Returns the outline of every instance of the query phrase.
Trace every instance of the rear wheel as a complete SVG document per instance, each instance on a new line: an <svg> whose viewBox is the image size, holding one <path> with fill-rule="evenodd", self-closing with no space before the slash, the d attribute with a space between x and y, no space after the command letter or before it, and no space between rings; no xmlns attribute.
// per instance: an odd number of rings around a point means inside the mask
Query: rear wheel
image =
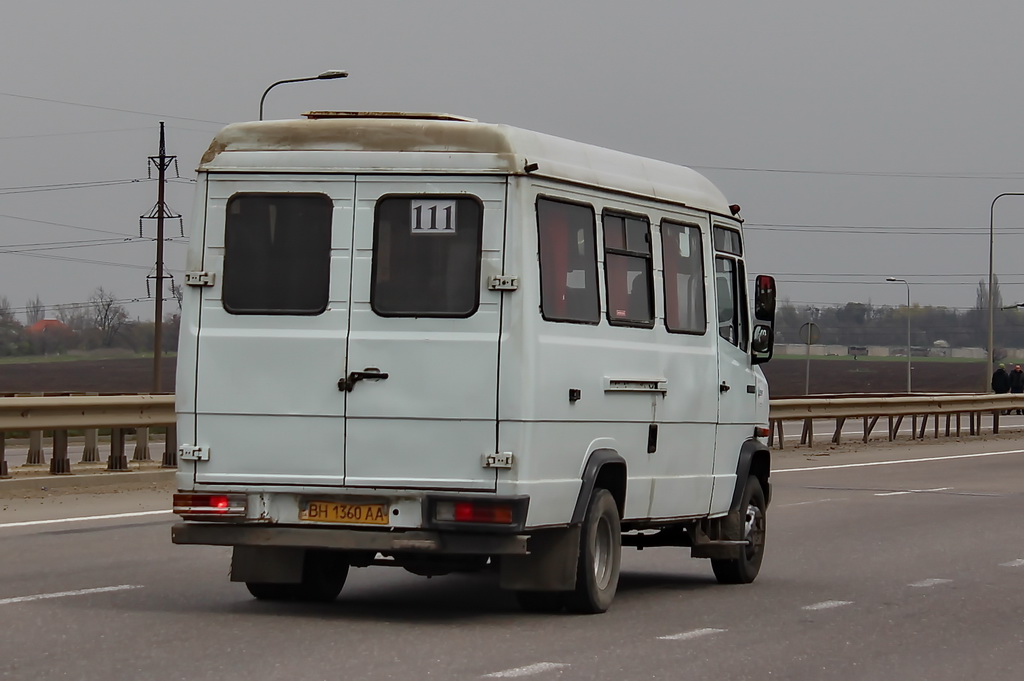
<svg viewBox="0 0 1024 681"><path fill-rule="evenodd" d="M621 554L621 532L619 511L613 496L608 490L599 488L594 490L588 506L581 532L581 542L577 567L576 585L574 591L565 593L567 606L572 612L592 614L605 612L610 606L616 592L619 575Z"/></svg>
<svg viewBox="0 0 1024 681"><path fill-rule="evenodd" d="M349 566L343 555L337 552L309 550L304 557L302 581L298 583L274 583L246 582L246 587L255 598L262 600L299 601L310 602L329 602L335 599L343 587L347 577Z"/></svg>
<svg viewBox="0 0 1024 681"><path fill-rule="evenodd" d="M743 539L749 543L744 547L740 557L728 559L711 559L712 567L719 584L739 584L753 582L759 571L764 553L766 530L766 503L763 489L758 479L752 476L747 479L741 503L744 515L743 520Z"/></svg>
<svg viewBox="0 0 1024 681"><path fill-rule="evenodd" d="M528 612L543 613L555 613L563 611L566 606L566 592L556 591L517 591L515 595L521 609Z"/></svg>

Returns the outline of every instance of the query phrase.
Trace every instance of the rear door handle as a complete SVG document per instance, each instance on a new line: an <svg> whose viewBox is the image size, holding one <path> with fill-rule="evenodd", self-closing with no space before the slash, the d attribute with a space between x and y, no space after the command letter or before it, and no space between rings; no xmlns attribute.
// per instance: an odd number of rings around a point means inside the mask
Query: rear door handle
<svg viewBox="0 0 1024 681"><path fill-rule="evenodd" d="M723 392L727 392L730 390L730 386L724 381L722 381L720 385L720 392L725 393Z"/></svg>
<svg viewBox="0 0 1024 681"><path fill-rule="evenodd" d="M351 392L358 381L363 380L386 380L390 375L374 367L369 367L361 371L354 371L349 373L347 377L342 377L338 382L338 390L344 392Z"/></svg>

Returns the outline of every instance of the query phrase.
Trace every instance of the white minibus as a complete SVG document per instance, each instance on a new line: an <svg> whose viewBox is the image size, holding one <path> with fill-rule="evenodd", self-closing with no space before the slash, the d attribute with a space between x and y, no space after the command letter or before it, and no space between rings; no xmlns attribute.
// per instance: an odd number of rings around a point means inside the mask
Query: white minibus
<svg viewBox="0 0 1024 681"><path fill-rule="evenodd" d="M441 114L310 112L303 119L238 123L222 129L201 159L188 255L176 381L179 443L174 543L233 546L230 576L262 600L333 600L351 568L390 564L426 576L485 569L529 611L605 612L616 593L622 547L678 546L707 559L720 583L750 583L762 564L769 499L768 388L758 364L772 358L775 281L765 274L748 280L740 213L709 180L687 168L509 126Z"/></svg>

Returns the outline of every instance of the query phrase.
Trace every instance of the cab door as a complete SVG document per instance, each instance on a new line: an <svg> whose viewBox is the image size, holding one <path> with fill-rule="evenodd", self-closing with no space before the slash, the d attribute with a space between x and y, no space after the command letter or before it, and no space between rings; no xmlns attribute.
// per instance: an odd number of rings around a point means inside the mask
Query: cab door
<svg viewBox="0 0 1024 681"><path fill-rule="evenodd" d="M744 442L753 437L754 419L757 397L757 387L750 354L750 324L741 236L737 229L717 225L713 227L715 283L719 361L718 420L715 451L715 484L711 511L721 510L718 506L725 500L730 500L734 489L738 454Z"/></svg>
<svg viewBox="0 0 1024 681"><path fill-rule="evenodd" d="M483 456L496 453L498 346L501 327L501 293L488 287L490 276L502 273L505 220L505 180L456 177L358 177L355 199L352 303L346 374L347 416L345 482L348 486L488 490L496 488L496 469L484 467Z"/></svg>
<svg viewBox="0 0 1024 681"><path fill-rule="evenodd" d="M335 485L343 483L345 395L336 386L344 367L349 314L349 293L354 185L351 178L239 175L209 180L202 257L202 271L209 286L201 288L195 383L195 443L204 453L196 463L195 478L199 483Z"/></svg>

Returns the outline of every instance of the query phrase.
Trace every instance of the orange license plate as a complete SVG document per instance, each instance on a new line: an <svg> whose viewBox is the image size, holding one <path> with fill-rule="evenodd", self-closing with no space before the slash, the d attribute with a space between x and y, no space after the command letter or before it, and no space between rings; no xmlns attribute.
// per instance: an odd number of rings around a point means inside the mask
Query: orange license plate
<svg viewBox="0 0 1024 681"><path fill-rule="evenodd" d="M387 504L377 503L346 503L322 501L309 501L300 512L300 520L329 523L354 524L389 525L389 510Z"/></svg>

